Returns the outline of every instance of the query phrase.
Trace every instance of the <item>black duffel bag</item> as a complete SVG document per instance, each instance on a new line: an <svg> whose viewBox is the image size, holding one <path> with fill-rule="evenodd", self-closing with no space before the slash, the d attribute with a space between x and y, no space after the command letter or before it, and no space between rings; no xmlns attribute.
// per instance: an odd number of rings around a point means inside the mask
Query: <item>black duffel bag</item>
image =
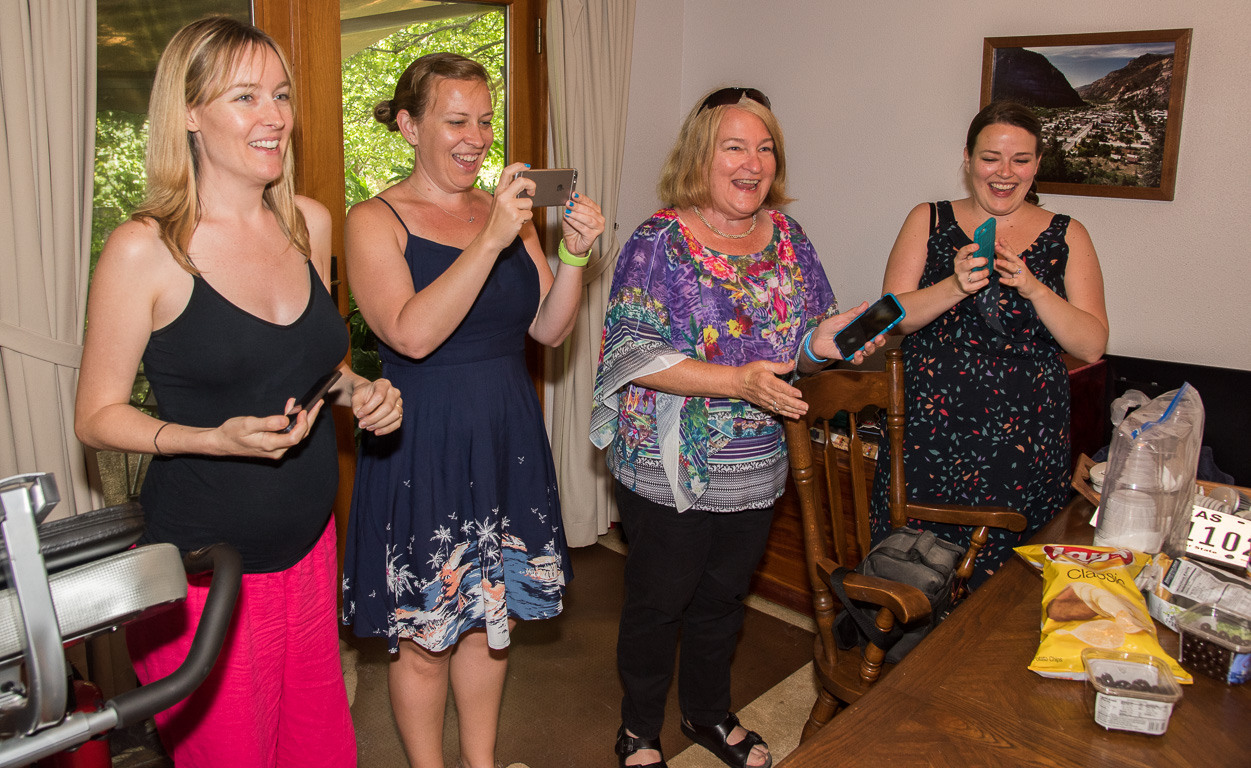
<svg viewBox="0 0 1251 768"><path fill-rule="evenodd" d="M955 572L965 550L929 532L904 527L896 529L870 551L855 569L856 573L910 585L920 590L930 602L931 612L928 620L907 626L895 625L890 633L884 633L874 625L879 606L849 600L842 582L850 569L839 568L830 576L830 586L845 609L835 619L834 634L838 647L845 650L866 646L870 640L886 652L885 661L893 664L899 661L951 611Z"/></svg>

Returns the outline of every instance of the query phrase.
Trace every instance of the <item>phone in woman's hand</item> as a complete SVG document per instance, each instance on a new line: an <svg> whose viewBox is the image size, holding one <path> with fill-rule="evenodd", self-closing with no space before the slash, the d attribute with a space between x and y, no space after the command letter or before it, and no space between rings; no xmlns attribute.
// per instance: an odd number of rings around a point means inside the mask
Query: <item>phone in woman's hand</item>
<svg viewBox="0 0 1251 768"><path fill-rule="evenodd" d="M978 246L978 250L975 255L986 258L988 262L983 266L973 267L972 272L987 268L993 268L995 255L994 250L996 231L996 221L995 217L990 217L975 230L973 240Z"/></svg>
<svg viewBox="0 0 1251 768"><path fill-rule="evenodd" d="M282 434L288 433L295 427L297 415L301 412L309 410L324 397L341 376L341 371L336 369L322 377L296 402L290 411L285 414L290 418L287 427L277 431Z"/></svg>
<svg viewBox="0 0 1251 768"><path fill-rule="evenodd" d="M835 335L834 340L840 356L845 360L850 360L869 343L895 326L905 317L905 310L893 294L886 293Z"/></svg>
<svg viewBox="0 0 1251 768"><path fill-rule="evenodd" d="M535 190L532 196L523 190L518 197L529 196L533 199L532 207L539 207L565 205L575 192L578 173L575 169L530 169L516 173L514 178L523 177L528 178L535 182Z"/></svg>

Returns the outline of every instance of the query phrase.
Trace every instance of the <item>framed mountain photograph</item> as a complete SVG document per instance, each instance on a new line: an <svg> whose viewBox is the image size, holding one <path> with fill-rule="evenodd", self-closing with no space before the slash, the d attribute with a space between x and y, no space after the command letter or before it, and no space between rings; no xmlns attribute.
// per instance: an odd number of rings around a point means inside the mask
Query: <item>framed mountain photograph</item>
<svg viewBox="0 0 1251 768"><path fill-rule="evenodd" d="M1033 109L1043 123L1044 145L1037 180L1040 193L1173 201L1191 29L985 38L980 105L997 100L1016 101Z"/></svg>

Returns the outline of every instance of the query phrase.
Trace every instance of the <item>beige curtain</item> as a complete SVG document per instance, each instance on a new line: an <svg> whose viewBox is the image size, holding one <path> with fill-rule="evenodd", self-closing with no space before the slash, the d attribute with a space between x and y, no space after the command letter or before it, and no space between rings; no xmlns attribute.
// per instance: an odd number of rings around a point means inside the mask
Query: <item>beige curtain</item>
<svg viewBox="0 0 1251 768"><path fill-rule="evenodd" d="M557 353L552 419L552 440L567 540L572 547L594 544L598 535L607 531L613 513L610 480L602 456L588 440L595 372L613 267L620 249L616 221L625 133L635 7L635 0L548 0L548 53L555 166L579 169L578 187L601 205L606 221L605 232L584 275L584 295L575 330Z"/></svg>
<svg viewBox="0 0 1251 768"><path fill-rule="evenodd" d="M0 477L35 471L55 473L62 499L54 517L91 509L99 502L88 487L85 454L73 433L74 392L80 359L89 265L94 144L96 20L95 0L0 0L0 109L0 397Z"/></svg>

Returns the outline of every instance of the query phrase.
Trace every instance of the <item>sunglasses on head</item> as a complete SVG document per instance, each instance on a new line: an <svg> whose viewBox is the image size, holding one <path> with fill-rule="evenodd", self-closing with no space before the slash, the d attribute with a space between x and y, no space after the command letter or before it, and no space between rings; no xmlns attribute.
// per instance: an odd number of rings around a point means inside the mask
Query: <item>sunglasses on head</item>
<svg viewBox="0 0 1251 768"><path fill-rule="evenodd" d="M700 111L726 105L737 104L743 96L762 105L767 109L771 109L770 101L764 93L754 88L729 87L717 90L708 96L701 106Z"/></svg>

